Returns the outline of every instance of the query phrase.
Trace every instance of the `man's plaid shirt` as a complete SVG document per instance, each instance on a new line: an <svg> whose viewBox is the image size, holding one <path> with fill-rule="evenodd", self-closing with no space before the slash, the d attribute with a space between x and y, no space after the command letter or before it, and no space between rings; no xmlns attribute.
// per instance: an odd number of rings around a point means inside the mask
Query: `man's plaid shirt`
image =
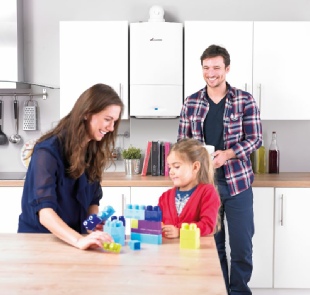
<svg viewBox="0 0 310 295"><path fill-rule="evenodd" d="M226 99L223 121L224 130L223 128L224 149L232 149L238 158L229 159L224 165L225 176L231 195L235 195L240 193L250 187L254 179L254 175L251 164L250 158L250 154L261 146L262 142L262 127L260 117L260 113L256 103L252 95L239 89L232 87L227 83L228 91ZM209 109L209 104L206 97L206 87L188 97L187 97L181 110L178 136L178 140L185 138L194 138L199 140L204 143L203 124Z"/></svg>

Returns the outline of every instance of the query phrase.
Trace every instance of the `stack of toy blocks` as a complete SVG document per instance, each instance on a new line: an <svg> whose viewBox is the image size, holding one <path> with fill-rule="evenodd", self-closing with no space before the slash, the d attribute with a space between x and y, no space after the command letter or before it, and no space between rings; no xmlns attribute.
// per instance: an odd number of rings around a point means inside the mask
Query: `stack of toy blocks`
<svg viewBox="0 0 310 295"><path fill-rule="evenodd" d="M153 244L162 244L162 227L161 223L162 217L162 213L159 207L155 206L134 205L128 204L125 210L125 218L131 218L131 240L136 240L142 243Z"/></svg>
<svg viewBox="0 0 310 295"><path fill-rule="evenodd" d="M105 223L104 227L104 231L110 234L116 244L117 242L123 246L125 245L125 228L123 222L120 220L115 219L113 220L107 220Z"/></svg>
<svg viewBox="0 0 310 295"><path fill-rule="evenodd" d="M200 230L197 226L197 225L193 223L189 224L187 223L182 223L182 226L180 230L180 248L183 249L199 249L200 247Z"/></svg>
<svg viewBox="0 0 310 295"><path fill-rule="evenodd" d="M83 224L87 230L93 230L97 227L95 226L105 221L115 213L115 210L110 206L105 206L104 209L97 214L91 214L83 223Z"/></svg>

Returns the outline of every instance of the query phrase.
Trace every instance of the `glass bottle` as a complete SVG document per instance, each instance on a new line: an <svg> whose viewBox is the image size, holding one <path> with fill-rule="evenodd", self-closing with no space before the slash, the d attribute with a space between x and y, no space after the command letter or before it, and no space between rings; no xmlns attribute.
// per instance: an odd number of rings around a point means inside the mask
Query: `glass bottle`
<svg viewBox="0 0 310 295"><path fill-rule="evenodd" d="M255 152L255 168L254 172L258 174L262 174L266 173L266 150L264 144L264 142L263 141L261 147L257 150Z"/></svg>
<svg viewBox="0 0 310 295"><path fill-rule="evenodd" d="M279 173L279 169L280 153L279 149L277 145L277 138L276 133L274 130L272 133L272 140L269 149L269 173Z"/></svg>
<svg viewBox="0 0 310 295"><path fill-rule="evenodd" d="M255 157L256 151L252 152L250 155L250 159L252 167L253 172L256 173L255 171L256 169Z"/></svg>

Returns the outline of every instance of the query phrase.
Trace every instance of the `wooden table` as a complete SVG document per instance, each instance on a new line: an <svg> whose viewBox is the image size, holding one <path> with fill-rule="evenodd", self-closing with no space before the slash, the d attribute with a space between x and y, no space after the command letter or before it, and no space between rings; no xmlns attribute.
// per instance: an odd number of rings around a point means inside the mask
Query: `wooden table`
<svg viewBox="0 0 310 295"><path fill-rule="evenodd" d="M0 234L0 295L41 294L75 294L103 295L134 294L157 295L166 294L173 295L177 294L204 295L226 295L225 287L213 237L207 237L201 238L201 249L195 250L179 250L179 240L164 240L162 245L141 244L141 250L132 251L126 244L119 254L104 252L100 250L79 250L66 244L49 234Z"/></svg>

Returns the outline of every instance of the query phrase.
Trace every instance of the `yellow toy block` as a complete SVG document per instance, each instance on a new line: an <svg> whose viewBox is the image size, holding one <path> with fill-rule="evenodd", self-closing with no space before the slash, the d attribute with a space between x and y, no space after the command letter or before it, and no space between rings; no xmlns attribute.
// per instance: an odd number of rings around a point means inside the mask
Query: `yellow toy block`
<svg viewBox="0 0 310 295"><path fill-rule="evenodd" d="M114 242L109 243L105 242L102 247L103 247L103 249L109 252L120 253L122 245L118 243L112 243Z"/></svg>
<svg viewBox="0 0 310 295"><path fill-rule="evenodd" d="M131 219L131 228L138 229L138 220L136 219Z"/></svg>
<svg viewBox="0 0 310 295"><path fill-rule="evenodd" d="M182 223L182 226L180 230L180 248L183 249L199 249L200 247L200 230L197 226L197 225L193 223L189 224L187 223Z"/></svg>

